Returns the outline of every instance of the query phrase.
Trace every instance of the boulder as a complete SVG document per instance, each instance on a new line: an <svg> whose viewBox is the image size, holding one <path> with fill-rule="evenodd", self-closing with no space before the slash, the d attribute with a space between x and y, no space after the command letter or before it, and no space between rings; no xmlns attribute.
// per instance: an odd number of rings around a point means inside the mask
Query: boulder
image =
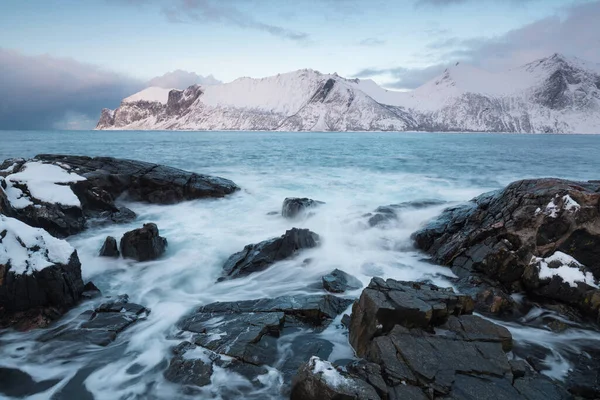
<svg viewBox="0 0 600 400"><path fill-rule="evenodd" d="M76 304L81 298L84 288L81 272L81 265L76 250L65 241L52 236L42 229L29 226L16 219L0 215L0 315L0 326L13 326L19 329L27 329L46 325Z"/></svg>
<svg viewBox="0 0 600 400"><path fill-rule="evenodd" d="M223 279L232 279L246 276L252 273L265 270L276 262L289 258L297 254L300 250L305 249L313 248L317 246L319 242L319 236L307 229L301 229L293 228L280 237L264 241L257 244L252 244L245 246L243 250L230 256L223 266L224 274Z"/></svg>
<svg viewBox="0 0 600 400"><path fill-rule="evenodd" d="M286 198L284 200L281 213L284 218L292 219L304 214L309 210L317 207L326 203L308 198Z"/></svg>
<svg viewBox="0 0 600 400"><path fill-rule="evenodd" d="M102 346L106 346L115 340L117 335L136 322L141 319L145 319L151 311L140 304L130 303L128 295L121 295L116 298L103 303L92 311L87 311L83 313L76 319L49 331L38 337L38 340L43 342L52 341L61 341L78 342Z"/></svg>
<svg viewBox="0 0 600 400"><path fill-rule="evenodd" d="M223 366L231 371L240 373L251 381L255 381L258 375L264 374L265 366L275 367L283 373L285 385L289 385L292 376L298 369L301 364L307 361L314 355L327 357L333 349L333 344L318 335L338 315L348 308L352 301L331 295L313 295L309 296L286 296L270 299L263 299L233 302L220 302L202 306L180 321L178 325L181 330L194 336L193 343L184 344L186 355L175 354L166 373L170 381L199 386L205 385L217 360L235 360ZM201 373L197 374L190 372L197 368Z"/></svg>
<svg viewBox="0 0 600 400"><path fill-rule="evenodd" d="M568 399L573 398L563 387L517 362L510 362L506 353L512 349L512 336L507 329L492 322L471 314L474 301L463 295L456 295L450 290L423 283L393 281L374 278L353 308L350 325L350 343L363 360L350 364L347 369L348 378L359 379L373 388L381 398L390 399L507 399Z"/></svg>
<svg viewBox="0 0 600 400"><path fill-rule="evenodd" d="M542 300L559 301L577 308L594 319L599 319L600 293L597 288L600 275L600 264L596 242L600 244L600 182L576 182L557 179L522 180L511 184L502 190L484 194L463 205L448 208L439 216L413 235L417 247L429 253L436 262L450 266L459 277L481 274L496 282L496 286L506 293L525 291Z"/></svg>
<svg viewBox="0 0 600 400"><path fill-rule="evenodd" d="M141 228L130 231L124 234L120 242L120 248L122 256L126 258L134 259L138 261L145 261L154 260L163 255L166 250L167 244L167 240L159 235L158 227L153 223L147 223Z"/></svg>
<svg viewBox="0 0 600 400"><path fill-rule="evenodd" d="M380 397L374 388L362 380L338 370L330 363L314 356L309 361L302 365L293 380L290 399L293 400L379 400Z"/></svg>
<svg viewBox="0 0 600 400"><path fill-rule="evenodd" d="M322 277L323 288L327 291L334 293L342 293L348 290L354 290L362 288L362 282L353 276L339 269L335 269L330 273Z"/></svg>
<svg viewBox="0 0 600 400"><path fill-rule="evenodd" d="M113 236L108 236L105 240L99 252L99 256L102 257L118 258L120 255L118 248L117 240Z"/></svg>
<svg viewBox="0 0 600 400"><path fill-rule="evenodd" d="M192 199L223 197L240 189L232 182L225 179L183 171L178 169L145 162L104 157L93 158L80 156L40 155L30 160L7 160L1 165L9 165L10 172L3 172L0 177L0 186L4 195L0 194L0 206L2 213L15 217L32 226L44 228L54 236L63 237L81 232L88 226L109 222L114 223L129 222L135 218L135 213L129 209L116 205L117 199L123 198L128 200L164 204L171 204Z"/></svg>
<svg viewBox="0 0 600 400"><path fill-rule="evenodd" d="M416 209L438 206L445 203L443 201L435 200L417 200L396 204L392 204L385 206L380 206L371 213L366 214L365 217L368 217L368 223L370 227L380 226L392 221L397 221L399 218L398 213L405 210Z"/></svg>

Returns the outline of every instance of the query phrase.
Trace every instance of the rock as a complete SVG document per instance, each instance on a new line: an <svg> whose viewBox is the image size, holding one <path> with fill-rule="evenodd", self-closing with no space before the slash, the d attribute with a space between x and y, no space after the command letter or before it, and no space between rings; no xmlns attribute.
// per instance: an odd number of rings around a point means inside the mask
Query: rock
<svg viewBox="0 0 600 400"><path fill-rule="evenodd" d="M31 227L15 219L0 215L0 315L0 326L10 326L26 330L31 328L45 326L80 301L84 288L81 272L81 265L76 250L63 240L55 238L42 229Z"/></svg>
<svg viewBox="0 0 600 400"><path fill-rule="evenodd" d="M368 223L370 227L380 226L388 222L398 220L398 212L405 210L426 208L440 205L445 203L444 201L436 200L417 200L396 204L392 204L385 206L381 206L375 209L373 213L366 214L365 216L369 217Z"/></svg>
<svg viewBox="0 0 600 400"><path fill-rule="evenodd" d="M379 278L374 278L369 285L362 293L358 301L354 303L351 317L350 334L349 340L359 356L364 356L372 338L389 332L398 324L408 328L415 328L430 329L434 326L443 324L452 315L470 314L474 308L473 300L469 296L455 294L451 291L423 283L401 282L390 280L384 281Z"/></svg>
<svg viewBox="0 0 600 400"><path fill-rule="evenodd" d="M300 250L305 249L313 248L317 246L319 242L319 236L307 229L301 229L293 228L280 237L264 241L257 244L252 244L245 246L243 250L230 256L223 266L224 276L222 279L231 279L246 276L252 273L265 270L276 262L289 258L297 254Z"/></svg>
<svg viewBox="0 0 600 400"><path fill-rule="evenodd" d="M136 217L132 210L116 205L117 199L122 198L133 201L141 201L162 204L171 204L187 200L223 197L240 189L232 182L225 179L192 173L165 166L138 161L117 159L106 157L93 158L79 156L39 155L31 160L8 160L2 164L11 166L10 173L3 173L4 177L0 177L0 208L3 214L12 216L32 226L44 228L54 236L64 237L81 232L87 227L102 224L107 222L114 223L130 222ZM43 186L54 185L63 195L55 198L68 199L67 205L45 197L40 197L39 182L23 176L23 172L32 169L52 169L52 173L37 172L36 178L60 176L52 182L45 182ZM13 197L7 197L5 191L9 185Z"/></svg>
<svg viewBox="0 0 600 400"><path fill-rule="evenodd" d="M600 293L597 288L597 281L600 276L600 263L596 243L600 242L600 182L576 182L557 179L519 180L502 190L481 195L467 204L449 208L424 228L413 235L417 247L429 253L436 262L450 266L459 277L481 274L497 282L498 288L509 293L525 291L540 300L559 301L577 308L595 320L599 319ZM500 299L496 305L501 307L507 303Z"/></svg>
<svg viewBox="0 0 600 400"><path fill-rule="evenodd" d="M381 398L390 399L513 399L568 399L573 397L556 383L528 369L524 363L510 362L506 354L512 347L512 337L508 329L469 313L473 312L473 300L463 295L456 295L452 291L421 283L396 281L374 278L353 308L350 325L350 342L359 356L365 360L350 364L347 371L351 378L360 380L374 389Z"/></svg>
<svg viewBox="0 0 600 400"><path fill-rule="evenodd" d="M292 375L297 371L299 366L315 354L327 358L333 349L333 344L319 337L319 333L331 323L332 319L348 308L352 301L331 295L313 295L309 296L286 296L270 299L261 299L235 302L215 303L203 306L179 322L179 329L194 334L193 344L194 353L187 353L185 360L201 360L203 365L197 366L208 375L209 365L214 365L215 360L232 358L237 362L227 364L226 368L233 371L241 371L251 381L255 381L258 375L265 373L264 365L275 367L283 373L285 384L289 385ZM169 376L190 375L189 365L176 356L172 359ZM179 382L189 382L197 378L191 376L170 379ZM207 362L206 351L216 356ZM190 384L201 386L203 381Z"/></svg>
<svg viewBox="0 0 600 400"><path fill-rule="evenodd" d="M105 241L99 252L99 256L102 257L118 258L120 255L120 253L118 249L117 241L114 237L110 236L108 236L105 240Z"/></svg>
<svg viewBox="0 0 600 400"><path fill-rule="evenodd" d="M339 371L330 363L322 360L317 357L312 357L309 361L301 366L293 381L290 399L295 400L378 400L381 398L372 386L361 380Z"/></svg>
<svg viewBox="0 0 600 400"><path fill-rule="evenodd" d="M145 261L154 260L163 255L166 250L167 244L167 240L159 235L158 227L153 223L147 223L141 228L130 231L124 234L120 242L120 247L123 258L130 258L139 261Z"/></svg>
<svg viewBox="0 0 600 400"><path fill-rule="evenodd" d="M304 214L309 210L317 207L326 203L308 198L286 198L284 200L281 213L284 218L292 219Z"/></svg>
<svg viewBox="0 0 600 400"><path fill-rule="evenodd" d="M342 293L348 290L354 290L362 288L362 283L358 279L351 275L339 269L335 269L335 270L328 274L322 277L323 288L328 291L334 293Z"/></svg>
<svg viewBox="0 0 600 400"><path fill-rule="evenodd" d="M37 382L27 373L18 369L2 367L0 367L0 395L5 395L14 398L25 398L48 390L60 382L60 379L50 379Z"/></svg>
<svg viewBox="0 0 600 400"><path fill-rule="evenodd" d="M115 340L118 334L140 319L145 319L150 312L147 308L138 304L130 303L127 295L122 295L115 299L105 302L92 311L88 311L81 314L78 319L71 321L66 324L45 333L37 339L42 342L53 341L66 341L79 342L101 346L106 346Z"/></svg>
<svg viewBox="0 0 600 400"><path fill-rule="evenodd" d="M100 291L93 283L94 282L89 282L84 285L84 286L82 294L82 298L89 299L95 298L101 296L101 292Z"/></svg>

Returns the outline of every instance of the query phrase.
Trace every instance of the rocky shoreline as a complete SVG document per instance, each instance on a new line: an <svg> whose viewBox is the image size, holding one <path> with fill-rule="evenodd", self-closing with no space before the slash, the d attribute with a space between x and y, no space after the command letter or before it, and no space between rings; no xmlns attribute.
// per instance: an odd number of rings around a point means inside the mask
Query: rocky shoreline
<svg viewBox="0 0 600 400"><path fill-rule="evenodd" d="M449 267L456 276L452 281L456 289L439 287L427 282L405 282L375 277L356 299L361 282L341 269L332 270L310 293L198 305L177 323L174 340L178 342L164 366L163 376L187 395L201 395L217 370L240 376L251 383L246 392L231 388L224 398L244 398L251 390L260 390L273 370L280 375L281 396L296 399L600 399L600 367L594 361L600 350L591 348L569 360L573 367L562 382L546 376L545 349L527 347L515 342L505 323L541 324L548 332L564 332L583 325L596 329L600 319L600 182L574 182L556 179L518 181L499 191L481 195L468 203L448 208L413 235L415 246L428 254L435 263ZM103 157L41 155L29 160L7 160L0 164L0 327L21 330L40 329L39 341L81 343L109 347L119 334L152 313L145 305L130 303L127 295L105 299L92 282L83 282L78 254L63 238L97 226L135 221L137 215L123 204L124 200L156 204L174 204L189 200L226 197L240 188L228 180L149 163ZM322 236L307 229L292 228L280 236L249 245L224 261L222 276L214 284L259 274L282 260L303 259L305 251L320 246ZM162 258L168 242L153 223L123 234L123 238L108 237L97 256L129 258L134 263ZM347 336L356 358L329 363L334 345L321 334L333 325ZM281 217L289 219L315 218L312 210L324 203L306 198L283 199ZM384 228L389 221L397 220L396 210L419 205L386 205L367 215L367 229ZM94 298L94 308L64 322L60 317L77 304ZM525 318L537 309L552 310L541 318ZM311 259L302 261L310 269Z"/></svg>

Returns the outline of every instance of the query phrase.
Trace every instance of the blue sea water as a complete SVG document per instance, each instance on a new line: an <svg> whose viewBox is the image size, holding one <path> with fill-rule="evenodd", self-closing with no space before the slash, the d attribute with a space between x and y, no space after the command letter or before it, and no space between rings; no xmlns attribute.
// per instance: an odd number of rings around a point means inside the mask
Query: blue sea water
<svg viewBox="0 0 600 400"><path fill-rule="evenodd" d="M400 133L181 132L154 132L70 131L14 132L0 132L0 158L31 157L42 152L128 158L160 163L196 172L221 176L235 181L243 190L227 199L194 201L172 206L128 204L140 217L129 225L97 228L68 239L79 251L85 280L93 279L106 296L127 293L132 300L153 309L148 319L121 334L114 344L104 349L57 346L35 342L36 332L26 334L6 333L0 336L0 366L19 367L39 381L54 380L58 383L38 394L38 398L92 398L100 399L175 398L181 395L176 388L161 377L169 358L169 349L182 340L177 338L176 322L194 307L216 301L229 301L300 293L336 267L357 276L366 286L373 275L406 280L427 279L448 286L449 269L433 265L411 245L410 234L443 209L444 205L402 212L398 221L381 228L369 228L363 215L382 205L426 199L442 200L448 204L466 201L483 192L503 187L512 181L525 178L558 177L580 180L600 179L600 136L552 135ZM312 229L324 239L321 246L305 254L315 260L308 269L298 260L284 261L261 273L230 282L215 284L225 259L245 245L280 235L293 226ZM95 255L107 235L118 237L128 230L150 221L156 222L170 245L165 258L138 266L122 260L101 260ZM570 367L561 354L561 344L578 340L598 340L594 331L573 331L563 336L537 329L510 326L517 341L533 341L553 349L555 357L548 360L549 374L559 380ZM292 222L267 213L280 210L284 197L308 197L327 202L310 219ZM330 360L353 357L343 331L334 325L322 334L336 345ZM226 376L216 374L214 381L198 398L225 398L223 388L232 385ZM254 399L280 398L280 378L276 373ZM66 321L93 306L86 302L65 317Z"/></svg>

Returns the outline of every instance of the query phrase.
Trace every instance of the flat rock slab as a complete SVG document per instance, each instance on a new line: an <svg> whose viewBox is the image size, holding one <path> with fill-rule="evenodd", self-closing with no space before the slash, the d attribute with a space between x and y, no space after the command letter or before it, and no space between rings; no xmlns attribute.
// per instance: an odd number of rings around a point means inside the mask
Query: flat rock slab
<svg viewBox="0 0 600 400"><path fill-rule="evenodd" d="M67 341L87 343L102 346L106 346L115 340L118 334L123 331L137 321L144 318L149 314L150 310L138 304L128 302L128 296L124 295L102 304L94 310L82 313L76 321L51 330L41 335L38 340L45 342L48 341Z"/></svg>

